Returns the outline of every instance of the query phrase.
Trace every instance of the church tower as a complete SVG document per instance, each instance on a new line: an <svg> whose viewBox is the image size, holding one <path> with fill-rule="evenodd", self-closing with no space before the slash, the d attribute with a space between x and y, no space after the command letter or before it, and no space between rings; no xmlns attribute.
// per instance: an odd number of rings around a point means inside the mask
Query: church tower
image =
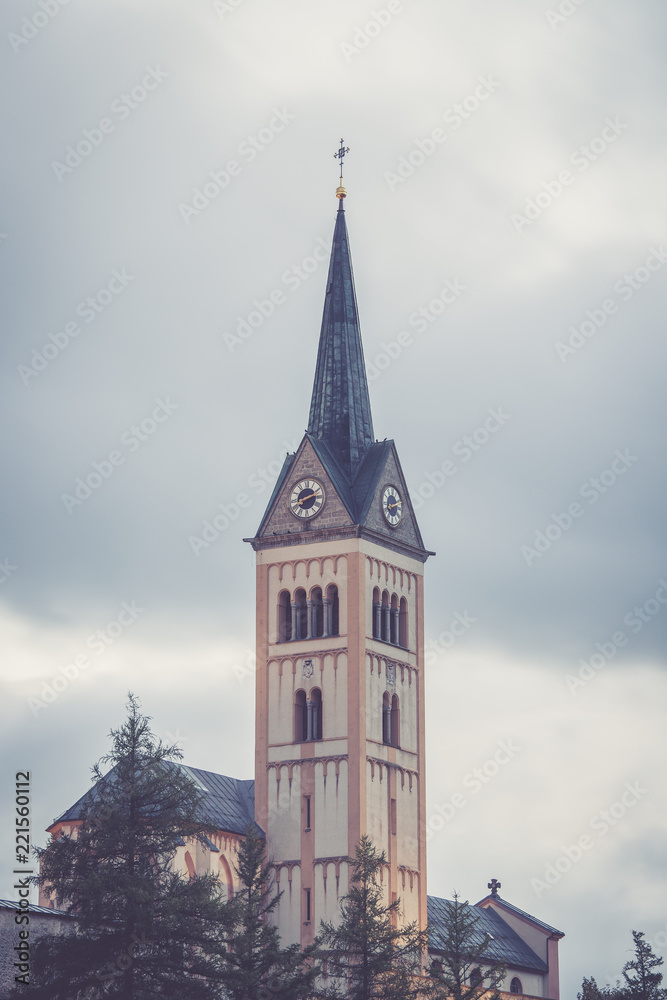
<svg viewBox="0 0 667 1000"><path fill-rule="evenodd" d="M255 816L267 836L267 857L275 864L281 899L276 920L284 943L310 944L323 920L337 920L340 898L348 889L348 861L364 833L388 856L383 877L387 901L402 900L402 920L426 927L426 863L424 701L423 566L430 553L424 547L393 440L375 441L343 201L346 193L341 181L308 427L296 454L288 455L252 545L256 554L257 615Z"/></svg>

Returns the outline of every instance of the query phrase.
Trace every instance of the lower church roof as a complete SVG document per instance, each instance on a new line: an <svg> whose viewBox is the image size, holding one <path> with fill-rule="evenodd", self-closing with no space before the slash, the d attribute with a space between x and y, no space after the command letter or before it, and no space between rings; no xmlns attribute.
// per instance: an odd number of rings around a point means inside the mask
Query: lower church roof
<svg viewBox="0 0 667 1000"><path fill-rule="evenodd" d="M255 824L254 813L254 779L242 780L201 769L189 767L180 763L170 762L168 766L177 767L193 780L203 796L198 818L210 825L212 830L218 830L234 834L245 835L248 825L254 826L263 837L263 831ZM71 807L56 819L55 823L80 821L83 817L83 807L93 801L96 796L96 786L92 787ZM113 769L101 780L113 781Z"/></svg>
<svg viewBox="0 0 667 1000"><path fill-rule="evenodd" d="M263 832L254 819L255 782L251 779L237 779L221 774L172 762L168 766L179 768L193 780L203 795L200 817L214 829L244 836L250 824L264 837ZM481 946L488 935L490 941L485 953L491 961L502 961L511 967L542 973L549 971L547 965L498 914L495 909L466 904L476 920L473 936L474 944ZM450 900L428 896L428 919L429 950L436 953L444 951L446 936L446 921L454 904ZM75 822L83 818L83 806L95 798L95 785L54 822ZM535 919L502 900L503 905L531 920ZM113 780L113 769L102 780Z"/></svg>
<svg viewBox="0 0 667 1000"><path fill-rule="evenodd" d="M499 915L494 909L465 904L476 921L472 935L473 945L481 948L487 935L489 942L484 954L491 961L502 961L509 967L546 974L548 966ZM450 900L429 896L427 900L429 951L442 953L445 949L447 919L451 914L454 903Z"/></svg>

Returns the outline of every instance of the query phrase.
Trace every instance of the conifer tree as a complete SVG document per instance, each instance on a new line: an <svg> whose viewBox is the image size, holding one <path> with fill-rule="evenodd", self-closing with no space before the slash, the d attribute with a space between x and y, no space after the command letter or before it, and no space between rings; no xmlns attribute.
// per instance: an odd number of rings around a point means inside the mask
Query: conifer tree
<svg viewBox="0 0 667 1000"><path fill-rule="evenodd" d="M623 996L619 983L614 986L609 985L607 986L599 987L595 978L583 978L581 990L577 993L577 1000L620 1000Z"/></svg>
<svg viewBox="0 0 667 1000"><path fill-rule="evenodd" d="M220 960L220 979L223 989L222 995L230 1000L309 1000L314 994L314 983L319 973L316 944L302 951L298 943L282 949L277 928L269 922L282 894L275 891L273 870L265 860L265 845L256 828L249 826L239 850L235 869L240 882L240 889L225 905L222 917L226 949Z"/></svg>
<svg viewBox="0 0 667 1000"><path fill-rule="evenodd" d="M328 985L322 993L327 997L344 997L348 1000L415 1000L428 995L432 986L427 976L420 975L420 964L426 949L426 935L419 932L414 923L402 928L397 926L400 909L400 899L388 904L384 902L380 874L386 862L386 853L378 851L368 837L364 836L357 847L350 873L349 891L340 901L341 923L322 923L322 945L327 958Z"/></svg>
<svg viewBox="0 0 667 1000"><path fill-rule="evenodd" d="M623 996L629 1000L665 1000L667 996L667 989L660 986L663 977L661 972L656 971L663 963L663 958L655 955L649 943L644 940L644 932L632 930L632 934L635 947L635 957L623 966L622 973L625 981L622 990Z"/></svg>
<svg viewBox="0 0 667 1000"><path fill-rule="evenodd" d="M499 992L506 974L505 964L489 957L490 936L486 935L481 939L476 927L479 918L467 901L461 901L458 893L454 891L452 900L447 907L437 958L431 964L430 972L442 997L450 997L454 1000L498 1000ZM479 978L474 974L479 969Z"/></svg>
<svg viewBox="0 0 667 1000"><path fill-rule="evenodd" d="M175 762L183 755L176 746L167 746L154 736L136 698L130 693L127 719L121 727L110 732L111 750L93 769L95 785L84 799L81 811L82 821L74 836L63 835L38 852L40 863L39 883L54 894L56 906L76 917L75 933L61 937L49 936L38 943L34 957L30 990L20 994L46 1000L98 1000L103 997L131 1000L176 996L181 1000L208 1000L219 995L217 965L221 951L219 927L222 905L219 882L211 875L186 879L171 866L179 845L191 838L203 841L208 828L201 818L201 791ZM101 765L112 765L105 777Z"/></svg>

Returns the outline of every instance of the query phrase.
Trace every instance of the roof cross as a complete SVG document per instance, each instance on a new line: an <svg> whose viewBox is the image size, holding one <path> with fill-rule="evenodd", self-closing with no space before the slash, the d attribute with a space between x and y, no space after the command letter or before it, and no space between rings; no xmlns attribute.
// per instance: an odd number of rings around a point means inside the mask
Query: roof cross
<svg viewBox="0 0 667 1000"><path fill-rule="evenodd" d="M333 154L335 158L339 159L340 165L340 181L342 186L343 170L343 161L346 154L350 151L349 147L345 147L343 137L340 141L340 146L337 152Z"/></svg>
<svg viewBox="0 0 667 1000"><path fill-rule="evenodd" d="M500 882L494 878L488 883L487 887L491 890L492 897L498 897L498 890L502 887Z"/></svg>

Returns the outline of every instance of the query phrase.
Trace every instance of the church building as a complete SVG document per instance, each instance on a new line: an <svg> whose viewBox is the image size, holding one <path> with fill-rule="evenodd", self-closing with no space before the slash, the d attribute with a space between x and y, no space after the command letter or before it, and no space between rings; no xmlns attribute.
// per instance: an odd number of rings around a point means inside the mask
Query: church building
<svg viewBox="0 0 667 1000"><path fill-rule="evenodd" d="M444 947L443 926L451 902L427 894L425 752L424 565L431 553L423 542L393 440L375 440L344 206L346 193L341 180L308 427L296 452L287 456L255 536L249 539L256 556L256 728L254 780L240 780L179 764L203 791L205 817L212 829L208 845L183 843L175 861L184 873L216 872L228 895L236 890L235 858L249 822L258 824L282 894L275 918L283 943L311 944L323 920L337 920L340 898L347 892L351 858L361 837L366 834L388 859L382 878L386 901L400 900L402 919L428 929L430 958L436 962ZM508 970L502 993L559 1000L558 943L562 933L502 899L495 878L474 908L480 940L489 937L489 959L503 959ZM52 836L75 833L85 796L48 828ZM53 908L47 893L41 892L40 905Z"/></svg>

